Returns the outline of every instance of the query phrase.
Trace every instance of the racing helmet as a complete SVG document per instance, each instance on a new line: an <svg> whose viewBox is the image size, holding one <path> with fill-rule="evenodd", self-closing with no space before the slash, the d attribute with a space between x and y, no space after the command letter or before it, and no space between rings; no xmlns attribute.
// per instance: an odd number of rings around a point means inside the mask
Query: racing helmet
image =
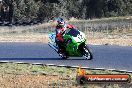
<svg viewBox="0 0 132 88"><path fill-rule="evenodd" d="M58 18L57 22L58 24L58 26L64 27L65 23L64 19L62 18Z"/></svg>

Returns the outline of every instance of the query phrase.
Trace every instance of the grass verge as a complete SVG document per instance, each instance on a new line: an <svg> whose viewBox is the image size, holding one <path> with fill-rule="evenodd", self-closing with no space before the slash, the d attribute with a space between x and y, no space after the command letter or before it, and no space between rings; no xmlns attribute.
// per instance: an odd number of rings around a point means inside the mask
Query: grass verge
<svg viewBox="0 0 132 88"><path fill-rule="evenodd" d="M131 83L121 84L112 83L111 85L110 83L104 84L94 84L78 85L75 79L76 79L76 73L77 69L73 68L60 67L52 66L41 65L25 64L7 63L1 63L0 66L0 87L3 88L36 88L54 88L58 87L65 88L99 88L128 88L132 87L132 81ZM105 70L94 70L88 69L85 71L89 74L128 74L125 72L120 72ZM132 73L129 73L131 77L132 77Z"/></svg>
<svg viewBox="0 0 132 88"><path fill-rule="evenodd" d="M50 41L47 34L39 33L16 33L12 34L0 34L0 42L37 42L48 43ZM130 38L125 38L127 39L123 38L109 38L111 39L107 38L94 38L87 36L88 38L87 37L87 42L88 44L97 45L113 45L128 46L132 46L132 39Z"/></svg>

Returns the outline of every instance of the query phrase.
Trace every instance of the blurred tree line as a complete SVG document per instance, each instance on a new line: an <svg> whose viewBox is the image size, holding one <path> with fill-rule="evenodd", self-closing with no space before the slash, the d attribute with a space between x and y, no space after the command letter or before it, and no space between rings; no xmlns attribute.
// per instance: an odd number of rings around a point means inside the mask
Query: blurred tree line
<svg viewBox="0 0 132 88"><path fill-rule="evenodd" d="M15 21L35 21L33 20L46 21L51 20L58 17L62 17L67 19L71 17L74 17L80 19L89 19L105 17L121 16L132 15L132 0L0 0L0 8L1 8L0 12L0 16L1 20L5 19L11 22L12 20Z"/></svg>

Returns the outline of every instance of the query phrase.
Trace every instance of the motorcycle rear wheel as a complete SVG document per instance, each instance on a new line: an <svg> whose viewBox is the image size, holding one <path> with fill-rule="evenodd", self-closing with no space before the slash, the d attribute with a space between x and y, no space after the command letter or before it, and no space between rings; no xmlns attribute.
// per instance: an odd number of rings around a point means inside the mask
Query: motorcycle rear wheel
<svg viewBox="0 0 132 88"><path fill-rule="evenodd" d="M63 54L59 54L59 56L63 59L67 59L68 57L64 52Z"/></svg>

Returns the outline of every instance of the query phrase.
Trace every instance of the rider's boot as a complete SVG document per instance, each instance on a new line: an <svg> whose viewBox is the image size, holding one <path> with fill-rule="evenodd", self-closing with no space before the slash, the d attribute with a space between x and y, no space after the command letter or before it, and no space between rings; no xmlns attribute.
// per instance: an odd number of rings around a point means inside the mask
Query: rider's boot
<svg viewBox="0 0 132 88"><path fill-rule="evenodd" d="M63 55L63 50L59 48L58 51L58 53L60 56Z"/></svg>

